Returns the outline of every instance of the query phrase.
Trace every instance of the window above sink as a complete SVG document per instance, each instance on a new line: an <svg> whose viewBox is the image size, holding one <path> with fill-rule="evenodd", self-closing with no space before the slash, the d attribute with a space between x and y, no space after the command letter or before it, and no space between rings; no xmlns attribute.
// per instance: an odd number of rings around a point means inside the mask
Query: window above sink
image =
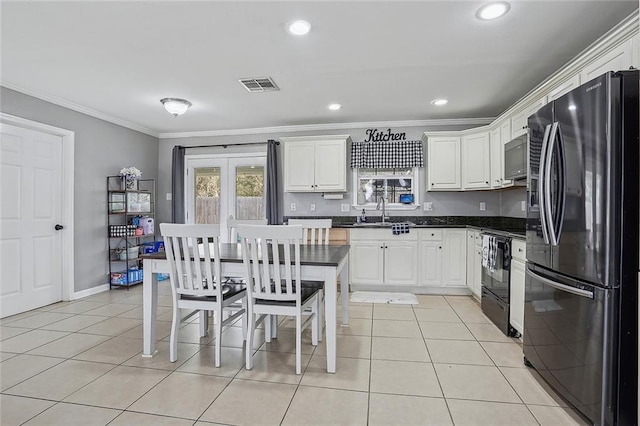
<svg viewBox="0 0 640 426"><path fill-rule="evenodd" d="M404 168L353 168L353 185L354 207L358 209L375 210L381 197L385 197L387 210L416 210L419 205L419 188L418 167L406 167Z"/></svg>

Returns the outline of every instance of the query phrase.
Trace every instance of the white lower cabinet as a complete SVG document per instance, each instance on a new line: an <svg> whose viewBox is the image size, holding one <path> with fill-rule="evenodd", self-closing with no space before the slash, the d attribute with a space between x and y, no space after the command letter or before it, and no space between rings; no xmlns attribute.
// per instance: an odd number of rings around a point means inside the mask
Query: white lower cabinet
<svg viewBox="0 0 640 426"><path fill-rule="evenodd" d="M513 328L517 330L520 334L524 334L524 313L525 291L525 263L517 260L513 259L511 263L510 302L510 323Z"/></svg>
<svg viewBox="0 0 640 426"><path fill-rule="evenodd" d="M446 229L442 228L418 229L414 228L408 234L392 235L391 229L365 229L352 229L350 233L350 282L354 285L370 286L409 287L420 288L441 289L445 294L447 289L454 289L455 294L466 294L467 279L466 262L466 229Z"/></svg>
<svg viewBox="0 0 640 426"><path fill-rule="evenodd" d="M467 277L466 284L469 289L478 300L481 298L482 252L480 231L469 229L467 233L466 249L467 253L466 265Z"/></svg>
<svg viewBox="0 0 640 426"><path fill-rule="evenodd" d="M385 284L398 285L414 285L417 283L418 247L417 241L400 241L398 242L386 239L384 247L384 280Z"/></svg>
<svg viewBox="0 0 640 426"><path fill-rule="evenodd" d="M420 244L420 279L419 284L424 287L439 288L443 289L450 288L466 288L466 229L418 229Z"/></svg>
<svg viewBox="0 0 640 426"><path fill-rule="evenodd" d="M442 241L423 241L421 244L421 257L420 261L421 269L421 284L425 286L437 287L442 285L442 273L443 269L442 254Z"/></svg>
<svg viewBox="0 0 640 426"><path fill-rule="evenodd" d="M476 245L474 251L474 279L472 291L475 296L479 299L481 299L482 285L482 245Z"/></svg>
<svg viewBox="0 0 640 426"><path fill-rule="evenodd" d="M525 272L526 250L526 242L514 239L512 242L512 257L510 273L510 325L522 335L524 332L524 314L525 292Z"/></svg>
<svg viewBox="0 0 640 426"><path fill-rule="evenodd" d="M417 234L414 230L408 234L392 235L391 229L353 229L350 234L350 283L357 285L394 285L413 286L417 284L418 278L418 239Z"/></svg>
<svg viewBox="0 0 640 426"><path fill-rule="evenodd" d="M381 242L371 241L354 241L357 233L354 229L351 233L350 264L349 266L350 278L351 284L382 284L384 278L383 274L384 270L384 254Z"/></svg>
<svg viewBox="0 0 640 426"><path fill-rule="evenodd" d="M442 261L443 271L443 284L447 287L466 287L466 229L448 229L443 232L444 238L443 248L444 252Z"/></svg>

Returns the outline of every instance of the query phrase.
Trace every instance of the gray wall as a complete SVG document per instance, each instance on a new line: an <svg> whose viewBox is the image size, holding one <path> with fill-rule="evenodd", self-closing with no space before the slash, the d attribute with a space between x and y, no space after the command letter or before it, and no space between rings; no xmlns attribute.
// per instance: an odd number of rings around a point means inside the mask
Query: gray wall
<svg viewBox="0 0 640 426"><path fill-rule="evenodd" d="M350 134L353 141L361 141L365 139L366 128L355 129L321 130L323 131L278 133L232 136L220 136L164 139L160 139L158 188L158 218L160 222L171 220L171 202L166 200L166 194L171 192L171 162L172 148L176 145L188 146L205 145L216 145L240 143L261 142L287 136L298 136L332 134ZM425 212L421 209L390 213L393 215L403 216L428 215L483 215L496 216L500 214L500 197L498 192L491 191L475 192L425 193L426 176L423 168L419 174L419 182L421 190L421 201L434 201L434 211ZM320 194L283 193L283 215L310 216L356 216L359 212L350 207L350 212L341 212L341 204L352 204L351 185L351 173L349 169L347 176L349 190L345 195L343 200L324 200ZM466 126L433 126L426 127L392 128L392 132L405 132L407 140L420 140L425 131L463 130ZM231 147L225 149L220 147L187 150L187 154L218 153L230 153L240 151L265 151L267 147L257 146ZM479 201L485 201L487 205L484 215L479 209ZM293 213L289 209L291 203L296 203L298 209ZM309 211L311 202L316 204L316 212ZM282 176L282 162L280 162L279 175ZM282 157L282 146L279 146L280 160Z"/></svg>
<svg viewBox="0 0 640 426"><path fill-rule="evenodd" d="M136 166L143 172L143 178L158 179L158 139L126 128L1 87L0 92L0 110L5 113L75 132L74 180L75 184L74 198L75 233L74 237L75 249L75 292L107 283L108 279L106 215L106 175L117 175L121 168L127 166Z"/></svg>
<svg viewBox="0 0 640 426"><path fill-rule="evenodd" d="M501 203L500 216L504 216L522 218L526 218L526 211L521 210L521 204L526 201L526 187L517 187L515 188L509 188L501 191Z"/></svg>

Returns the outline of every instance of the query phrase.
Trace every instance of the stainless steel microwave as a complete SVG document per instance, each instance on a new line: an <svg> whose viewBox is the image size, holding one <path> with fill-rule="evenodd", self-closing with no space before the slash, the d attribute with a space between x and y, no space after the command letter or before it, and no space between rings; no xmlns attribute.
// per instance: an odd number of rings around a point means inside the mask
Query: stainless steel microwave
<svg viewBox="0 0 640 426"><path fill-rule="evenodd" d="M528 150L527 135L523 135L505 144L505 179L512 180L526 179L527 175L527 166L528 168L527 160Z"/></svg>

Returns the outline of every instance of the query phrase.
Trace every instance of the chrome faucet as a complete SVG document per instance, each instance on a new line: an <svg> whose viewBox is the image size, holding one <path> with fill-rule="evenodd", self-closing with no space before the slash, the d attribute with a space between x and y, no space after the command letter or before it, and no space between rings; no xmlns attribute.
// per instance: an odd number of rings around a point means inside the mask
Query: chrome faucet
<svg viewBox="0 0 640 426"><path fill-rule="evenodd" d="M376 210L380 210L382 206L382 214L381 219L382 217L382 223L386 223L386 219L390 218L389 217L386 212L386 201L384 197L379 197L378 202L376 208Z"/></svg>

